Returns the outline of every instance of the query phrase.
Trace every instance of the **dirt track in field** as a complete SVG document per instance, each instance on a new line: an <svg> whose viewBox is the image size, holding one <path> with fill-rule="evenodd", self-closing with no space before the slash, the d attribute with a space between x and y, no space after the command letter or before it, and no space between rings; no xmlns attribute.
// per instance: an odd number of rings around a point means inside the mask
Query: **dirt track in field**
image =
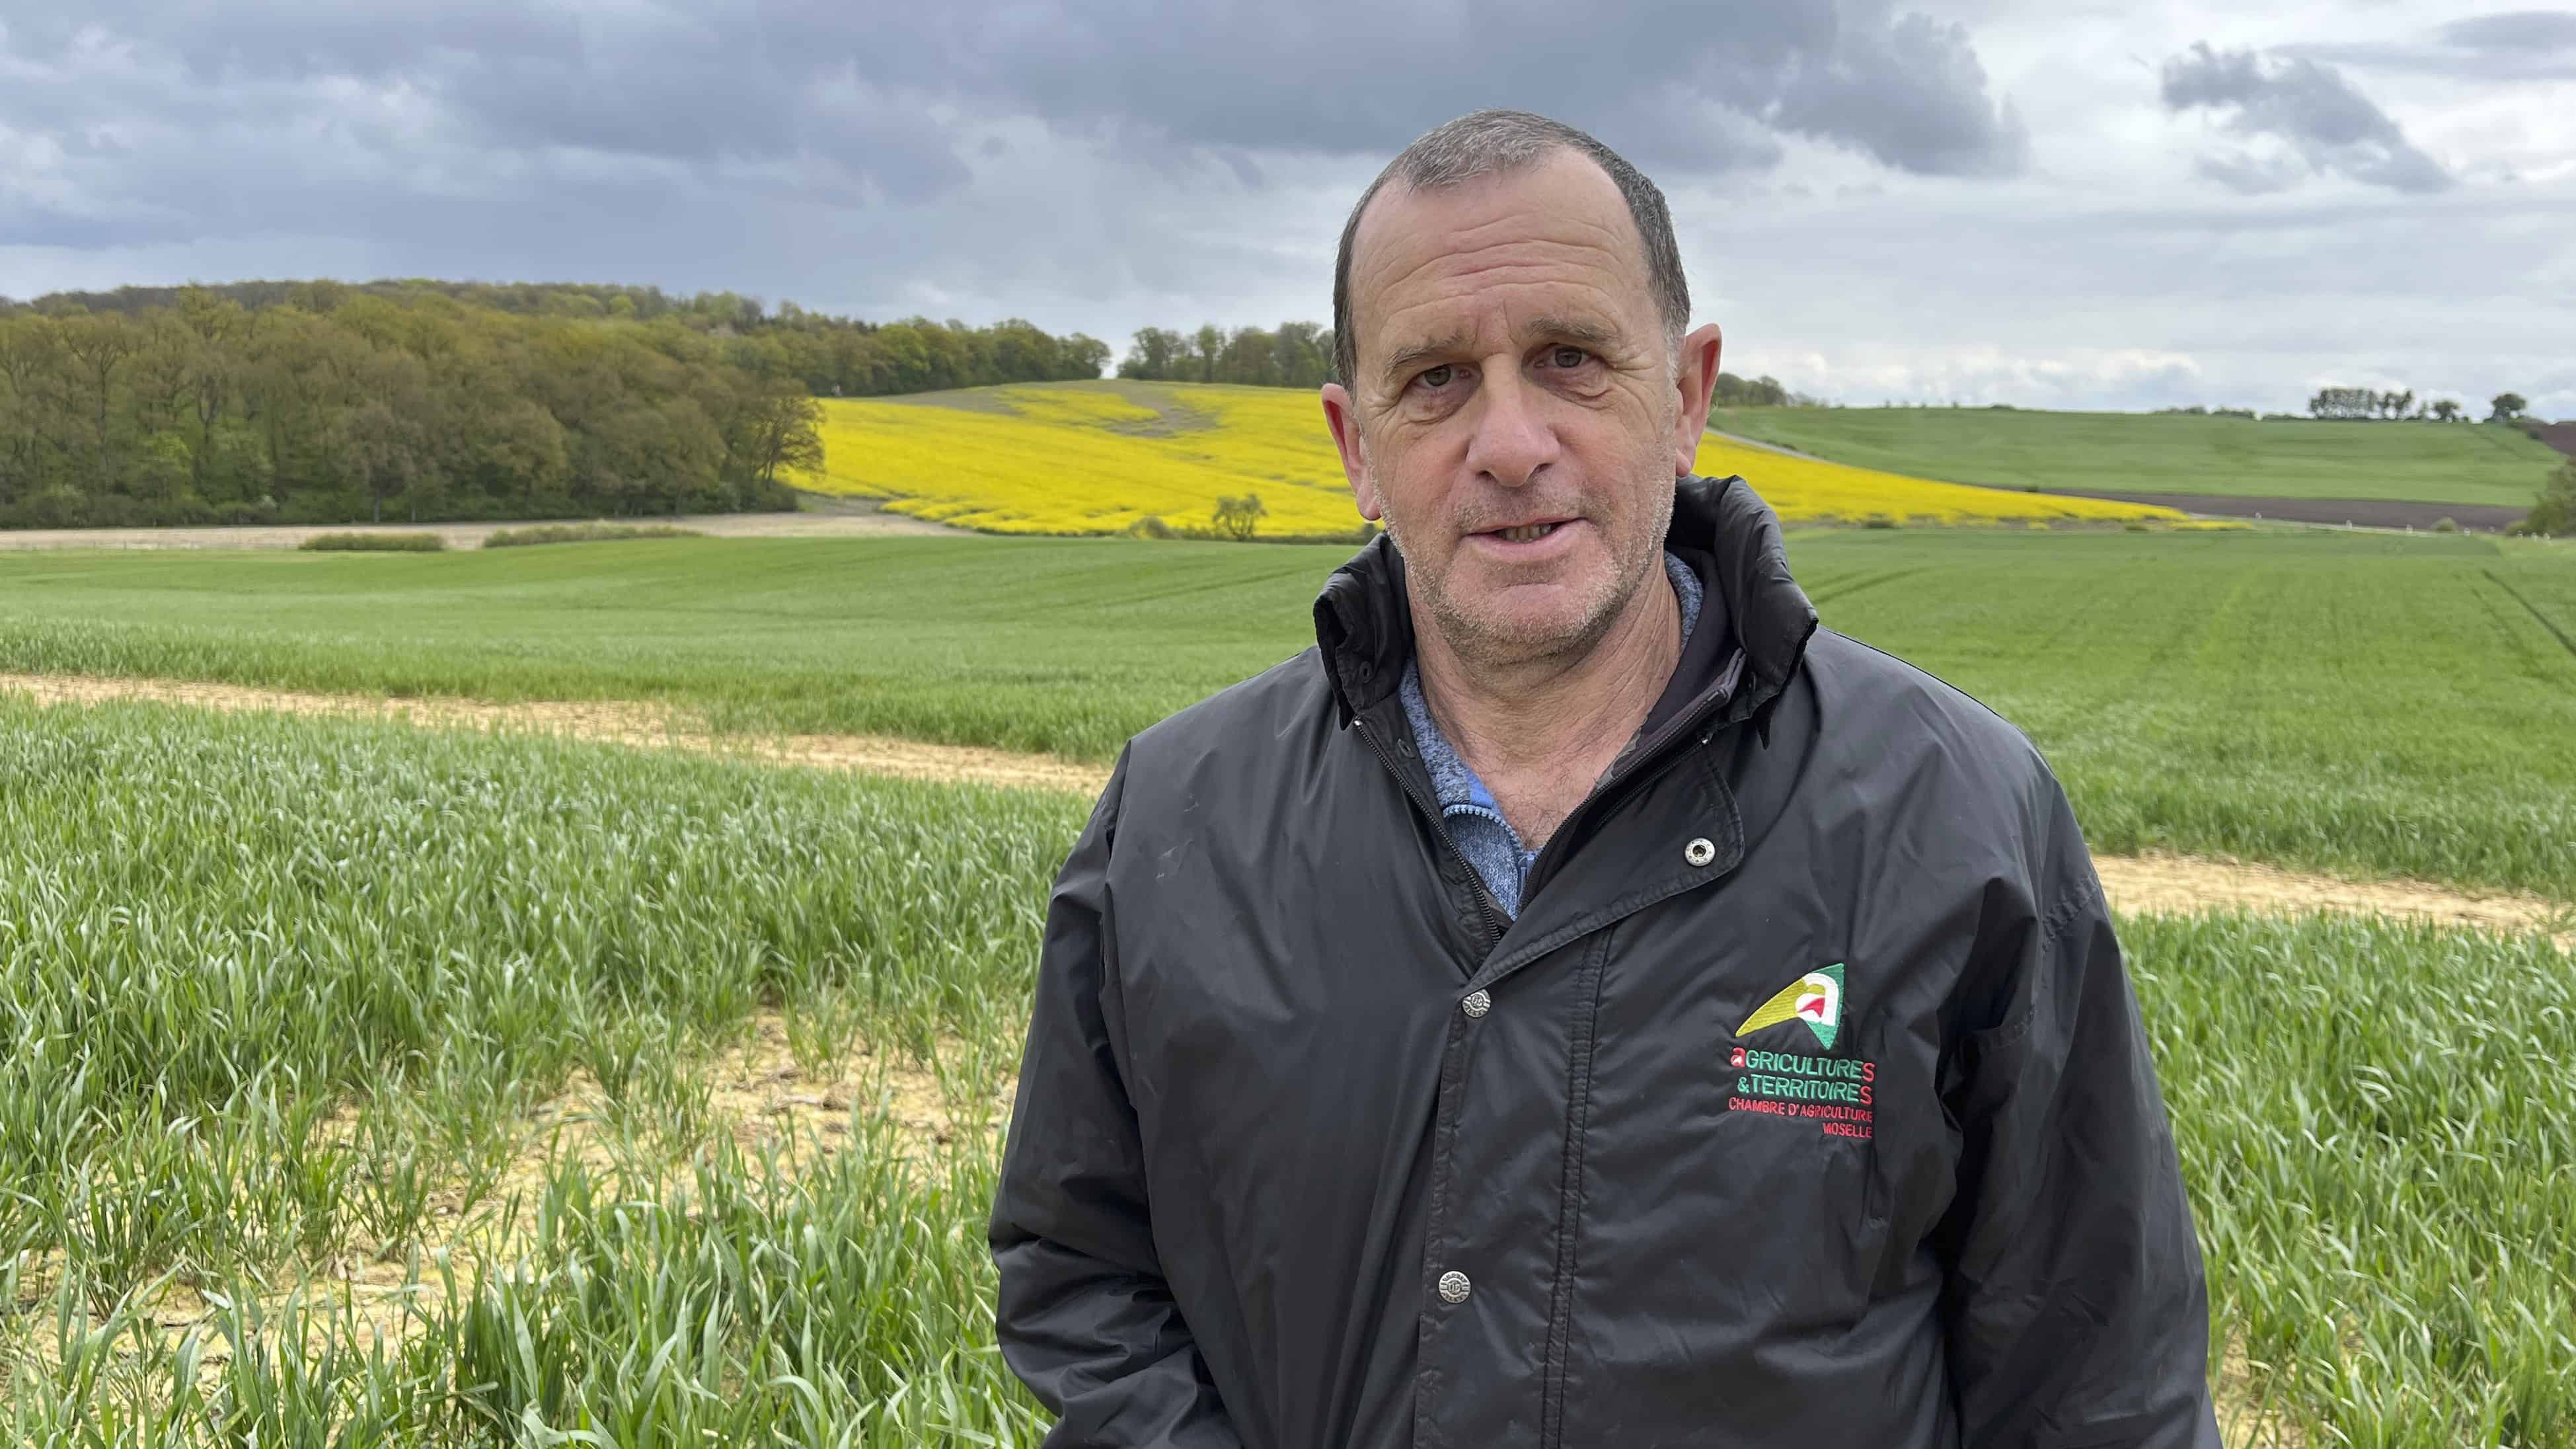
<svg viewBox="0 0 2576 1449"><path fill-rule="evenodd" d="M1047 757L982 748L931 744L887 736L838 734L718 735L687 728L654 706L614 701L489 702L444 698L392 699L175 680L0 673L0 689L25 694L45 704L89 704L125 700L183 704L207 708L402 720L422 726L516 731L643 747L676 748L805 767L842 769L909 778L1096 793L1106 780L1106 770Z"/></svg>
<svg viewBox="0 0 2576 1449"><path fill-rule="evenodd" d="M0 550L92 549L141 550L294 550L313 535L351 532L438 535L450 551L476 549L493 531L542 526L528 521L429 524L353 524L0 530ZM645 525L674 525L713 537L878 537L898 535L959 536L959 530L908 516L855 506L794 513L759 513L633 518L609 521Z"/></svg>
<svg viewBox="0 0 2576 1449"><path fill-rule="evenodd" d="M2269 914L2328 912L2390 916L2511 933L2548 929L2565 924L2570 908L2538 897L2506 893L2472 894L2414 881L2359 882L2256 864L2157 854L2138 856L2096 856L2094 865L2114 906L2130 912L2186 913L2211 908L2237 907ZM2559 930L2556 938L2563 947L2576 950L2576 931Z"/></svg>
<svg viewBox="0 0 2576 1449"><path fill-rule="evenodd" d="M455 699L388 699L183 681L86 676L0 674L0 690L30 696L40 703L87 705L126 699L209 708L404 720L422 726L527 732L649 748L678 748L774 764L1083 794L1096 793L1106 781L1106 768L1002 750L933 744L885 736L840 734L716 735L688 728L654 706L609 700L505 704ZM2470 893L2417 881L2355 881L2255 864L2155 854L2096 857L2097 870L2113 905L2127 911L2182 912L2233 906L2276 915L2321 912L2375 914L2506 932L2557 930L2559 944L2576 950L2576 932L2565 930L2571 908L2538 897L2508 893Z"/></svg>

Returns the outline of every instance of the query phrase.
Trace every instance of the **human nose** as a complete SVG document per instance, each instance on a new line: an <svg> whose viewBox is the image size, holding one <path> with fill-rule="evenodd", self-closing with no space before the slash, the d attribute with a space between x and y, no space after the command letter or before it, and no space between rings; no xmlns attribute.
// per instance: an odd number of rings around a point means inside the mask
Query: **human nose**
<svg viewBox="0 0 2576 1449"><path fill-rule="evenodd" d="M1488 369L1488 381L1479 389L1478 410L1467 461L1477 473L1507 487L1524 487L1558 457L1559 447L1552 429L1541 412L1535 390L1517 367Z"/></svg>

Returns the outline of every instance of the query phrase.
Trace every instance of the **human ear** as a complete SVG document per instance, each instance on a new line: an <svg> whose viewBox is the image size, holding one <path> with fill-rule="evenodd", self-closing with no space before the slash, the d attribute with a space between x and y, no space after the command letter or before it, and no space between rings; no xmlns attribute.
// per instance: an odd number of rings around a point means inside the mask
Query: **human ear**
<svg viewBox="0 0 2576 1449"><path fill-rule="evenodd" d="M1343 386L1337 383L1327 383L1321 388L1320 397L1324 412L1359 512L1365 519L1375 522L1382 518L1383 506L1368 458L1366 445L1351 397Z"/></svg>
<svg viewBox="0 0 2576 1449"><path fill-rule="evenodd" d="M1680 346L1674 381L1679 395L1674 441L1675 477L1687 476L1695 469L1697 451L1707 425L1709 409L1722 354L1722 332L1718 324L1708 323L1687 335Z"/></svg>

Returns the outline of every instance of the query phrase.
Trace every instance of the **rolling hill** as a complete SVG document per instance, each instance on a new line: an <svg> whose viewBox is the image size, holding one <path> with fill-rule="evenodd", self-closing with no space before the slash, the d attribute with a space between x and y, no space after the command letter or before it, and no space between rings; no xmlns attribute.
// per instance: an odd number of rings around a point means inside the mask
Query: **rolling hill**
<svg viewBox="0 0 2576 1449"><path fill-rule="evenodd" d="M2295 500L2362 500L2525 510L2560 455L2512 427L2482 424L2284 421L2176 414L2071 413L1979 408L1766 408L1720 410L1712 416L1715 428L1838 462L1966 484L2059 492Z"/></svg>

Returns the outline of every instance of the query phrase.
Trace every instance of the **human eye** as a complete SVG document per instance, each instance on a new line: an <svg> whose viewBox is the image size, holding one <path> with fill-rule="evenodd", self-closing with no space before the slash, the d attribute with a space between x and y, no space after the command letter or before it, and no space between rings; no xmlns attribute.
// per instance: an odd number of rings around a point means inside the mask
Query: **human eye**
<svg viewBox="0 0 2576 1449"><path fill-rule="evenodd" d="M1441 364L1427 369L1416 375L1415 382L1425 389L1436 391L1447 386L1454 379L1457 370L1453 365Z"/></svg>
<svg viewBox="0 0 2576 1449"><path fill-rule="evenodd" d="M1561 370L1575 370L1592 360L1592 355L1584 349L1570 344L1559 344L1548 350L1548 365Z"/></svg>

